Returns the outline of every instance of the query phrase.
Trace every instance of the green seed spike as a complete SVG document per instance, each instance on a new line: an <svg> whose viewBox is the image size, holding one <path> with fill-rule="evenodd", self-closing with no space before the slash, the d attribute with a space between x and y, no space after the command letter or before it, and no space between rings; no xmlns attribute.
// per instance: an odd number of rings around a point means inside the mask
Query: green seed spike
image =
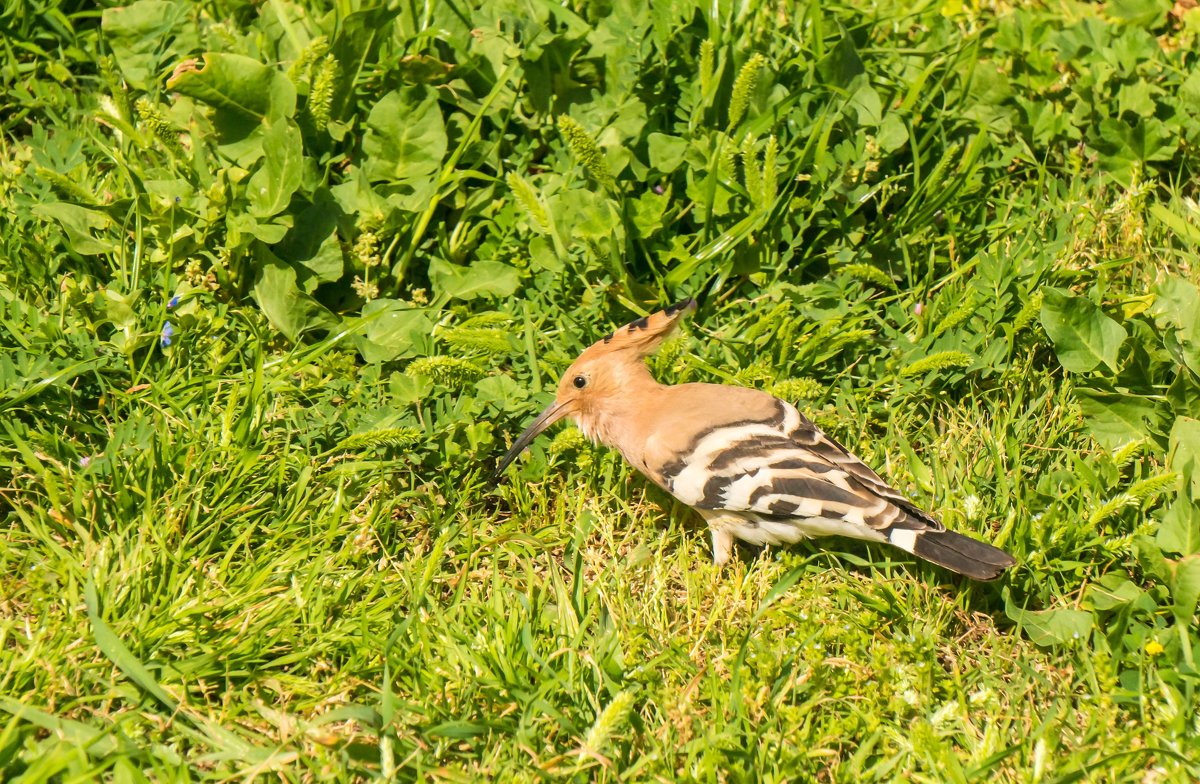
<svg viewBox="0 0 1200 784"><path fill-rule="evenodd" d="M608 744L612 737L622 729L633 705L633 695L626 691L618 693L600 713L588 733L584 741L584 746L592 751L601 752Z"/></svg>
<svg viewBox="0 0 1200 784"><path fill-rule="evenodd" d="M361 232L355 242L352 253L355 258L363 268L368 269L378 266L382 264L381 239L377 233L373 231L366 230Z"/></svg>
<svg viewBox="0 0 1200 784"><path fill-rule="evenodd" d="M513 320L512 316L506 313L495 311L489 311L474 315L462 321L457 327L467 328L472 327L486 327L511 324Z"/></svg>
<svg viewBox="0 0 1200 784"><path fill-rule="evenodd" d="M592 179L605 188L611 190L615 188L615 183L598 145L591 135L575 120L567 115L559 115L558 126L573 155Z"/></svg>
<svg viewBox="0 0 1200 784"><path fill-rule="evenodd" d="M1044 298L1044 294L1040 289L1028 297L1023 306L1014 319L1012 327L1014 334L1019 333L1032 323L1039 316Z"/></svg>
<svg viewBox="0 0 1200 784"><path fill-rule="evenodd" d="M553 438L547 448L547 452L552 455L558 455L568 452L572 452L587 448L589 444L585 435L577 427L565 427Z"/></svg>
<svg viewBox="0 0 1200 784"><path fill-rule="evenodd" d="M491 355L502 355L510 353L512 349L508 331L503 329L491 327L467 327L460 326L448 328L440 332L439 337L445 343L461 351L469 351L476 350L483 351Z"/></svg>
<svg viewBox="0 0 1200 784"><path fill-rule="evenodd" d="M299 87L301 83L309 80L311 66L329 51L329 42L327 37L320 36L315 38L302 50L297 58L289 68L287 74L290 80Z"/></svg>
<svg viewBox="0 0 1200 784"><path fill-rule="evenodd" d="M337 451L352 451L370 447L382 446L401 449L410 447L424 439L425 435L421 429L410 427L373 430L351 435L341 441L337 447Z"/></svg>
<svg viewBox="0 0 1200 784"><path fill-rule="evenodd" d="M706 40L701 43L699 62L699 79L701 90L701 95L706 99L711 93L712 83L715 67L715 46L711 40Z"/></svg>
<svg viewBox="0 0 1200 784"><path fill-rule="evenodd" d="M1089 517L1089 524L1094 526L1125 508L1136 504L1138 499L1133 496L1129 493L1120 493L1106 501L1094 510Z"/></svg>
<svg viewBox="0 0 1200 784"><path fill-rule="evenodd" d="M825 387L819 382L809 377L802 377L794 379L788 379L775 384L767 390L775 396L793 403L804 401L816 401L824 394Z"/></svg>
<svg viewBox="0 0 1200 784"><path fill-rule="evenodd" d="M733 380L737 385L742 386L762 387L768 382L774 381L775 373L766 363L758 362L741 369L734 375Z"/></svg>
<svg viewBox="0 0 1200 784"><path fill-rule="evenodd" d="M741 154L745 186L752 204L755 208L762 207L764 194L763 190L762 171L759 167L756 154L756 140L753 135L747 135L741 146Z"/></svg>
<svg viewBox="0 0 1200 784"><path fill-rule="evenodd" d="M474 362L463 358L447 356L432 356L414 359L407 368L408 375L426 378L440 386L452 389L459 389L483 376L486 371Z"/></svg>
<svg viewBox="0 0 1200 784"><path fill-rule="evenodd" d="M72 178L42 166L37 166L34 170L39 178L48 183L61 194L72 200L85 204L97 204L96 196L82 187Z"/></svg>
<svg viewBox="0 0 1200 784"><path fill-rule="evenodd" d="M136 102L135 109L144 126L158 139L169 152L178 157L186 157L186 153L179 139L179 132L165 117L154 103L144 97Z"/></svg>
<svg viewBox="0 0 1200 784"><path fill-rule="evenodd" d="M893 291L897 290L896 283L882 270L865 263L851 263L840 268L841 272L855 279L872 284L881 288Z"/></svg>
<svg viewBox="0 0 1200 784"><path fill-rule="evenodd" d="M1145 439L1135 439L1120 447L1113 452L1111 456L1113 462L1118 469L1124 469L1140 452Z"/></svg>
<svg viewBox="0 0 1200 784"><path fill-rule="evenodd" d="M969 319L977 311L974 292L969 290L958 305L941 319L935 327L932 333L935 337L957 327Z"/></svg>
<svg viewBox="0 0 1200 784"><path fill-rule="evenodd" d="M514 197L524 210L534 229L539 233L545 235L551 232L550 218L544 205L530 183L514 171L507 175L506 180Z"/></svg>
<svg viewBox="0 0 1200 784"><path fill-rule="evenodd" d="M727 181L735 181L737 160L739 151L736 145L730 141L727 137L721 136L717 142L720 146L717 160L718 170L721 178Z"/></svg>
<svg viewBox="0 0 1200 784"><path fill-rule="evenodd" d="M778 144L776 136L772 135L768 138L763 155L762 194L761 208L768 211L774 204L777 194L777 164Z"/></svg>
<svg viewBox="0 0 1200 784"><path fill-rule="evenodd" d="M309 113L317 130L324 131L329 123L334 91L334 87L339 71L339 66L335 57L331 55L325 57L312 82L307 105Z"/></svg>
<svg viewBox="0 0 1200 784"><path fill-rule="evenodd" d="M958 368L970 366L974 360L967 352L950 350L935 353L922 358L910 364L902 370L902 375L908 377L920 375L930 372L951 368Z"/></svg>
<svg viewBox="0 0 1200 784"><path fill-rule="evenodd" d="M1155 496L1164 491L1173 487L1179 478L1179 474L1174 472L1168 472L1163 474L1146 478L1133 483L1126 492L1134 498L1140 500Z"/></svg>
<svg viewBox="0 0 1200 784"><path fill-rule="evenodd" d="M729 114L727 130L731 134L743 118L749 105L750 97L757 85L761 72L767 61L763 55L756 54L743 65L734 82L729 109Z"/></svg>

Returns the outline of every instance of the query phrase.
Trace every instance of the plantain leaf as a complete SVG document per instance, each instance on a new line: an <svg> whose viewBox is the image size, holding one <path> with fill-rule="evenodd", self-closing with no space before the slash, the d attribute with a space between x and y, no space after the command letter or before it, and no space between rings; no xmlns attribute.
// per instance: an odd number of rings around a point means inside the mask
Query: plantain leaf
<svg viewBox="0 0 1200 784"><path fill-rule="evenodd" d="M219 113L244 121L280 120L294 116L296 101L295 89L291 81L280 71L244 55L208 52L202 55L201 60L188 60L181 64L167 83L167 88L207 104Z"/></svg>

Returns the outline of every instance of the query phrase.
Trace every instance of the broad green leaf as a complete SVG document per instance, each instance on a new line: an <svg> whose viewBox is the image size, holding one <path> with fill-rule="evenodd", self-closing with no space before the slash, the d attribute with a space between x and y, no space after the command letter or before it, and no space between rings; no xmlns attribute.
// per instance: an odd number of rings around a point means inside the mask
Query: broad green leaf
<svg viewBox="0 0 1200 784"><path fill-rule="evenodd" d="M1062 366L1069 371L1079 373L1090 372L1102 363L1115 373L1119 349L1127 336L1123 327L1117 322L1105 315L1091 300L1060 289L1046 288L1040 316L1042 324L1055 346L1056 353Z"/></svg>
<svg viewBox="0 0 1200 784"><path fill-rule="evenodd" d="M103 305L105 318L115 327L120 330L132 329L137 323L137 317L134 308L138 298L136 293L129 295L124 294L114 288L107 288L102 291L102 299L97 303Z"/></svg>
<svg viewBox="0 0 1200 784"><path fill-rule="evenodd" d="M224 114L240 128L245 123L257 123L263 120L277 121L292 117L295 111L296 95L294 86L284 73L249 57L235 54L209 52L202 55L202 61L192 60L180 65L166 84L169 89L194 98L210 106L220 114Z"/></svg>
<svg viewBox="0 0 1200 784"><path fill-rule="evenodd" d="M664 214L669 205L669 201L667 197L657 194L652 191L647 191L632 201L632 220L637 236L644 238L649 238L662 228Z"/></svg>
<svg viewBox="0 0 1200 784"><path fill-rule="evenodd" d="M1181 370L1168 388L1166 397L1175 414L1196 412L1200 411L1200 378L1186 370Z"/></svg>
<svg viewBox="0 0 1200 784"><path fill-rule="evenodd" d="M339 64L337 81L332 100L331 113L332 118L342 118L349 114L358 99L357 85L362 83L366 72L377 66L380 44L391 39L394 34L393 19L402 12L403 5L381 4L372 8L340 13L336 28L338 32L332 43L330 53ZM431 10L437 10L442 4L433 4ZM445 27L435 25L435 29L442 31Z"/></svg>
<svg viewBox="0 0 1200 784"><path fill-rule="evenodd" d="M1105 13L1113 19L1125 24L1134 25L1150 29L1157 28L1165 19L1172 6L1172 0L1111 0L1105 4Z"/></svg>
<svg viewBox="0 0 1200 784"><path fill-rule="evenodd" d="M831 48L823 59L817 65L818 72L824 81L840 87L846 87L857 76L865 72L865 66L850 37L847 33Z"/></svg>
<svg viewBox="0 0 1200 784"><path fill-rule="evenodd" d="M1154 540L1163 551L1185 555L1200 554L1200 505L1186 494L1180 494L1166 512Z"/></svg>
<svg viewBox="0 0 1200 784"><path fill-rule="evenodd" d="M1166 427L1167 411L1162 403L1146 396L1124 393L1107 392L1085 388L1076 388L1076 394L1087 430L1101 446L1110 450L1135 440L1163 433Z"/></svg>
<svg viewBox="0 0 1200 784"><path fill-rule="evenodd" d="M505 297L511 295L519 286L519 276L517 270L500 262L482 261L469 266L454 265L441 259L435 259L430 263L428 275L437 295L455 299L469 300L479 297Z"/></svg>
<svg viewBox="0 0 1200 784"><path fill-rule="evenodd" d="M236 211L227 214L226 225L231 238L236 238L242 234L257 238L267 245L273 245L283 240L289 229L293 217L289 214L278 215L275 220L269 219L258 220L247 211Z"/></svg>
<svg viewBox="0 0 1200 784"><path fill-rule="evenodd" d="M416 377L400 372L393 372L389 380L388 388L391 399L391 404L395 406L407 406L420 400L431 394L433 386L431 381L424 377Z"/></svg>
<svg viewBox="0 0 1200 784"><path fill-rule="evenodd" d="M63 202L50 202L33 205L32 211L36 216L56 220L61 226L66 236L67 246L73 251L81 255L96 255L112 253L115 246L111 240L97 238L92 232L109 228L112 222L107 214L80 206Z"/></svg>
<svg viewBox="0 0 1200 784"><path fill-rule="evenodd" d="M1133 549L1136 560L1144 572L1161 582L1166 583L1171 579L1171 569L1163 555L1162 550L1155 540L1147 536L1138 535L1133 538Z"/></svg>
<svg viewBox="0 0 1200 784"><path fill-rule="evenodd" d="M193 11L188 4L166 0L139 0L128 5L103 9L101 20L104 46L110 50L121 72L130 85L143 91L151 88L165 59L173 52L191 52L200 45L199 34L193 21Z"/></svg>
<svg viewBox="0 0 1200 784"><path fill-rule="evenodd" d="M1152 116L1139 117L1132 126L1123 120L1113 117L1101 120L1099 127L1099 137L1095 145L1100 153L1099 163L1102 169L1111 173L1124 183L1128 184L1135 169L1142 169L1150 162L1170 160L1179 144L1178 134L1174 134L1160 121Z"/></svg>
<svg viewBox="0 0 1200 784"><path fill-rule="evenodd" d="M557 193L550 201L550 208L560 235L586 241L610 238L620 222L620 215L612 201L599 191L579 188Z"/></svg>
<svg viewBox="0 0 1200 784"><path fill-rule="evenodd" d="M256 243L256 260L259 265L259 273L253 287L252 294L270 323L292 341L296 341L305 330L315 328L331 328L337 325L337 318L314 299L298 288L296 270L276 257L260 243Z"/></svg>
<svg viewBox="0 0 1200 784"><path fill-rule="evenodd" d="M413 86L390 92L377 102L366 119L367 132L363 140L364 166L371 181L403 182L436 178L447 150L447 136L435 89L425 86Z"/></svg>
<svg viewBox="0 0 1200 784"><path fill-rule="evenodd" d="M1041 646L1048 646L1065 643L1074 640L1087 641L1094 623L1094 616L1090 612L1066 608L1059 608L1039 611L1027 610L1016 607L1011 601L1006 599L1005 606L1006 615L1026 632L1034 643Z"/></svg>
<svg viewBox="0 0 1200 784"><path fill-rule="evenodd" d="M342 212L349 215L372 214L372 213L387 214L390 209L388 201L373 189L362 168L356 168L339 183L331 187L330 191Z"/></svg>
<svg viewBox="0 0 1200 784"><path fill-rule="evenodd" d="M288 119L267 122L263 139L264 156L260 166L247 182L247 195L252 215L264 218L274 216L288 207L292 196L300 185L303 166L303 152L301 135L297 126Z"/></svg>
<svg viewBox="0 0 1200 784"><path fill-rule="evenodd" d="M1175 421L1170 432L1168 463L1173 470L1181 473L1189 487L1192 499L1200 499L1200 420L1185 416L1178 416Z"/></svg>
<svg viewBox="0 0 1200 784"><path fill-rule="evenodd" d="M1153 115L1156 108L1155 95L1162 92L1149 83L1140 80L1129 84L1123 85L1118 89L1117 100L1118 112L1122 115L1127 113L1136 116Z"/></svg>
<svg viewBox="0 0 1200 784"><path fill-rule="evenodd" d="M1169 350L1194 373L1200 374L1200 292L1194 284L1178 276L1169 276L1155 287L1156 298L1150 312L1159 326L1167 331L1165 342Z"/></svg>
<svg viewBox="0 0 1200 784"><path fill-rule="evenodd" d="M683 138L660 133L651 133L647 138L647 147L650 166L662 173L669 173L673 171L682 163L688 148L688 141Z"/></svg>
<svg viewBox="0 0 1200 784"><path fill-rule="evenodd" d="M428 353L431 347L431 336L433 324L425 310L417 308L397 300L379 299L367 303L362 310L364 324L361 331L356 333L354 339L357 348L365 361L373 363L384 362Z"/></svg>
<svg viewBox="0 0 1200 784"><path fill-rule="evenodd" d="M309 280L305 282L305 287L321 283L337 281L343 276L345 264L344 255L337 230L342 210L330 191L323 188L318 190L311 204L297 214L295 224L280 243L272 249L281 259L295 266L303 267L307 271Z"/></svg>
<svg viewBox="0 0 1200 784"><path fill-rule="evenodd" d="M866 80L850 97L848 107L856 113L858 124L861 126L874 127L879 125L882 119L882 102L878 94Z"/></svg>
<svg viewBox="0 0 1200 784"><path fill-rule="evenodd" d="M529 255L531 266L534 270L543 270L557 273L562 271L565 265L556 252L550 239L541 236L537 236L532 238L529 244Z"/></svg>
<svg viewBox="0 0 1200 784"><path fill-rule="evenodd" d="M1173 612L1179 622L1190 624L1200 598L1200 555L1188 555L1181 559L1175 566L1174 574L1171 583L1171 596L1174 602Z"/></svg>
<svg viewBox="0 0 1200 784"><path fill-rule="evenodd" d="M486 404L490 404L500 411L514 411L519 410L521 406L528 398L528 391L507 374L487 376L476 383L476 396L479 401Z"/></svg>
<svg viewBox="0 0 1200 784"><path fill-rule="evenodd" d="M900 116L894 112L889 112L883 119L876 135L876 141L882 151L888 153L898 150L908 142L909 136L907 128Z"/></svg>
<svg viewBox="0 0 1200 784"><path fill-rule="evenodd" d="M1104 611L1126 606L1135 602L1145 593L1123 575L1114 573L1104 575L1089 587L1087 596L1096 610Z"/></svg>

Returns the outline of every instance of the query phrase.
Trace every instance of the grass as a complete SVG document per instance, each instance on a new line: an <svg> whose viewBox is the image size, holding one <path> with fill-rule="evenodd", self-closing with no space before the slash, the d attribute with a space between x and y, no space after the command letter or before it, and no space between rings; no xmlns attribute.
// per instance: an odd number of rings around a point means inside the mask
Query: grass
<svg viewBox="0 0 1200 784"><path fill-rule="evenodd" d="M671 4L652 10L633 3L241 4L12 3L0 7L0 208L0 515L0 778L13 781L410 780L1179 782L1200 779L1196 605L1200 592L1200 313L1195 51L1200 14L1169 15L1155 4ZM542 438L497 489L485 483L491 467L578 351L622 322L689 293L702 299L693 321L650 362L659 379L753 385L786 397L947 524L1011 550L1020 565L997 584L971 584L888 548L837 539L761 551L746 549L719 572L701 520L569 427Z"/></svg>

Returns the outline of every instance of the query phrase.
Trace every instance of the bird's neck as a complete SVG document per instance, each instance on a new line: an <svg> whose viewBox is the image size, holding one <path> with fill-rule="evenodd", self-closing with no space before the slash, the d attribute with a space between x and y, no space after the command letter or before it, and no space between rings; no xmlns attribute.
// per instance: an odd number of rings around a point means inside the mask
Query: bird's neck
<svg viewBox="0 0 1200 784"><path fill-rule="evenodd" d="M619 447L630 442L630 437L637 429L637 417L648 410L653 410L670 387L656 381L641 360L621 364L613 369L610 376L615 382L611 393L577 416L577 423L584 434L592 440L611 447Z"/></svg>

